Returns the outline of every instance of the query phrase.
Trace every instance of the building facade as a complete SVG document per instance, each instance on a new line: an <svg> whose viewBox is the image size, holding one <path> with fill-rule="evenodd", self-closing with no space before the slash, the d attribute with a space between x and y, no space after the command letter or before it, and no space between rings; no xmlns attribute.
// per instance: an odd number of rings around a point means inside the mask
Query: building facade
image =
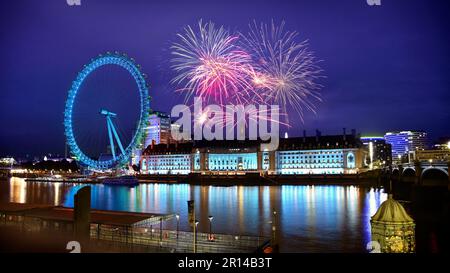
<svg viewBox="0 0 450 273"><path fill-rule="evenodd" d="M150 174L189 174L192 170L193 166L192 147L192 143L156 144L153 143L146 148L141 155L140 166L141 173Z"/></svg>
<svg viewBox="0 0 450 273"><path fill-rule="evenodd" d="M151 174L186 174L190 173L213 174L242 174L252 172L263 174L297 174L301 175L316 174L344 174L357 173L366 168L367 152L360 139L353 135L341 135L337 136L323 136L290 138L280 139L279 149L275 151L260 151L261 142L249 140L243 141L197 141L181 143L150 145L143 151L140 164L142 173Z"/></svg>
<svg viewBox="0 0 450 273"><path fill-rule="evenodd" d="M437 149L433 150L421 150L411 151L409 154L409 162L411 163L415 161L435 163L445 163L449 161L450 161L450 149Z"/></svg>
<svg viewBox="0 0 450 273"><path fill-rule="evenodd" d="M171 127L171 120L170 116L163 112L154 111L149 114L149 122L147 128L145 128L145 134L146 134L144 142L144 147L147 147L152 144L152 140L156 144L165 143L169 142Z"/></svg>
<svg viewBox="0 0 450 273"><path fill-rule="evenodd" d="M398 131L394 132L387 132L384 137L387 143L389 143L392 147L392 160L397 163L404 162L408 161L408 156L410 151L423 150L427 149L427 133L422 131Z"/></svg>
<svg viewBox="0 0 450 273"><path fill-rule="evenodd" d="M392 146L388 143L386 141L383 136L362 136L361 140L365 147L368 152L368 163L370 169L377 168L381 168L386 166L390 166L392 163Z"/></svg>

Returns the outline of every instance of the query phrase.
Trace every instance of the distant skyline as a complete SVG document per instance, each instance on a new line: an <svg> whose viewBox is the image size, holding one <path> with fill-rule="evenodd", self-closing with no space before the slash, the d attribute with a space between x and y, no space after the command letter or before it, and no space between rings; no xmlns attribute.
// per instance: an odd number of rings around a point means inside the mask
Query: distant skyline
<svg viewBox="0 0 450 273"><path fill-rule="evenodd" d="M318 59L326 77L321 80L323 102L317 105L317 114L306 113L304 124L290 115L292 128L279 130L282 137L286 130L290 136L302 136L304 128L308 135L314 135L316 128L324 134L341 134L344 126L349 134L352 128L363 135L384 135L386 131L409 130L427 131L431 140L450 136L450 51L450 1L403 0L383 1L381 6L368 6L365 0L279 1L127 1L81 1L82 6L68 6L65 0L55 1L18 0L5 3L0 11L0 23L2 30L0 41L0 125L0 156L10 155L15 156L54 154L64 154L64 141L63 112L68 89L82 67L98 54L116 50L126 53L137 61L148 76L152 109L169 112L172 106L183 102L183 95L174 93L175 86L169 83L173 75L168 61L170 45L186 25L196 24L199 19L210 20L231 30L246 30L249 23L255 20L259 22L285 21L287 29L299 32L301 40L309 40L309 47ZM91 100L102 100L103 96L92 94ZM123 101L110 96L117 105ZM93 86L102 84L100 79Z"/></svg>

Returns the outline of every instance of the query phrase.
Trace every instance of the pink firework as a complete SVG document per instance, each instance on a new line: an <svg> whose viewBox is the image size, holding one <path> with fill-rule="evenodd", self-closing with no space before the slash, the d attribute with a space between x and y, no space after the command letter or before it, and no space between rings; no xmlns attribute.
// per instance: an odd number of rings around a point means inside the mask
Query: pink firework
<svg viewBox="0 0 450 273"><path fill-rule="evenodd" d="M249 33L245 35L241 44L245 48L251 53L253 61L253 69L249 75L254 87L267 104L278 104L286 116L288 122L287 107L291 106L299 115L303 121L304 109L315 112L315 106L314 102L321 101L319 90L321 85L316 82L321 76L322 70L318 67L317 62L312 52L308 50L308 45L306 41L298 42L298 32L284 31L284 21L280 26L276 26L273 21L271 25L261 23L259 26L255 21L250 27Z"/></svg>
<svg viewBox="0 0 450 273"><path fill-rule="evenodd" d="M244 103L248 101L249 97L249 92L253 90L246 71L251 67L251 56L241 49L236 45L237 35L233 35L222 27L216 29L212 22L203 24L201 20L198 24L198 32L194 31L190 26L186 27L184 34L178 34L180 41L172 45L172 67L177 73L172 82L184 86L177 90L186 93L185 100L187 101L193 96L200 96L207 102L216 103L220 105L224 105L229 102Z"/></svg>

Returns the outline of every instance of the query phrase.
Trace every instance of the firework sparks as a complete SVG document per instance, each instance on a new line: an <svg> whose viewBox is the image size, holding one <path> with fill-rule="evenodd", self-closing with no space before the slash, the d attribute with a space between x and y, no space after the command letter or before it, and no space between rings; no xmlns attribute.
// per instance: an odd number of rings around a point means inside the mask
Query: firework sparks
<svg viewBox="0 0 450 273"><path fill-rule="evenodd" d="M288 106L292 107L299 115L303 122L304 109L315 112L315 101L321 101L319 92L320 86L317 81L322 71L317 65L317 61L308 47L307 41L297 42L298 32L284 31L284 21L280 26L276 26L273 21L270 25L253 23L247 35L234 35L222 27L216 28L212 22L204 23L200 20L198 24L198 31L189 26L184 29L184 33L178 34L179 42L172 44L172 67L177 73L172 82L182 86L178 91L185 92L185 103L194 96L200 97L208 103L214 103L221 106L250 104L263 105L279 105L287 124L289 123L287 111Z"/></svg>
<svg viewBox="0 0 450 273"><path fill-rule="evenodd" d="M249 33L244 35L242 46L247 48L252 55L254 64L250 76L255 87L268 104L278 104L286 115L287 121L287 106L290 105L299 115L303 121L304 108L315 113L315 108L314 101L321 101L319 91L320 85L315 82L320 76L321 70L318 66L314 56L308 49L307 41L297 43L298 33L284 30L284 21L280 26L276 26L273 21L270 26L262 23L259 25L255 22L250 27Z"/></svg>
<svg viewBox="0 0 450 273"><path fill-rule="evenodd" d="M173 83L182 84L185 86L178 90L186 92L185 100L188 101L193 95L201 97L206 101L217 103L223 105L228 101L235 101L238 103L246 102L248 92L252 90L252 86L248 81L247 71L251 61L251 56L241 49L236 45L237 35L232 35L222 27L216 28L212 22L204 23L200 20L198 27L198 32L194 31L190 26L186 27L184 34L178 34L179 42L172 45L172 68L177 72L177 76L172 80Z"/></svg>

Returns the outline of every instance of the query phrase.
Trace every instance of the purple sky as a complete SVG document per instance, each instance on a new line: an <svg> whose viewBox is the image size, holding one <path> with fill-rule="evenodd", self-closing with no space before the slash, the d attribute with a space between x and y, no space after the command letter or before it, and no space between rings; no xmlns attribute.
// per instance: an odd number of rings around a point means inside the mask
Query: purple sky
<svg viewBox="0 0 450 273"><path fill-rule="evenodd" d="M172 75L168 66L168 46L176 39L175 34L189 24L194 24L201 18L224 25L232 30L246 30L248 23L254 20L268 22L285 20L287 29L298 31L302 39L309 39L310 48L321 61L326 78L321 81L324 102L318 106L317 115L307 114L304 124L291 117L293 127L289 131L290 135L299 135L304 128L311 134L318 128L324 134L341 133L342 128L355 129L363 134L381 134L390 130L413 129L427 130L433 138L450 134L450 106L449 1L409 0L383 0L380 7L368 6L365 0L289 1L150 1L124 1L81 0L82 6L69 7L64 0L40 1L17 0L4 2L0 11L0 78L0 155L22 156L64 152L63 113L67 92L78 71L93 57L103 52L118 50L134 57L148 75L151 86L150 93L153 98L151 107L156 110L170 111L172 105L182 102L182 96L173 94L174 87L169 82Z"/></svg>

